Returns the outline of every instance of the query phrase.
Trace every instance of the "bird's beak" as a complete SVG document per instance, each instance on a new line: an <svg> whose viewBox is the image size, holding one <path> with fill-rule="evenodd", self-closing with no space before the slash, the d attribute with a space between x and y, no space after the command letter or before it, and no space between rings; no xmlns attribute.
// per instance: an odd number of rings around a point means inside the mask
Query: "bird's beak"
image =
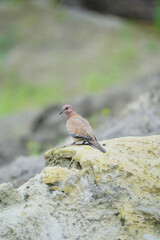
<svg viewBox="0 0 160 240"><path fill-rule="evenodd" d="M63 113L63 109L59 114L61 115Z"/></svg>

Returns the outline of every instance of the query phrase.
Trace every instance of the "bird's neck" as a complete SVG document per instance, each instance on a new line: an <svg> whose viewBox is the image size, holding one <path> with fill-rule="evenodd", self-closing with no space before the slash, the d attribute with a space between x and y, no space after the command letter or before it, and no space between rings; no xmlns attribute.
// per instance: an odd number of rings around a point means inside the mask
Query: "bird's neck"
<svg viewBox="0 0 160 240"><path fill-rule="evenodd" d="M77 115L78 114L74 111L70 112L72 113L67 114L67 119L68 119Z"/></svg>

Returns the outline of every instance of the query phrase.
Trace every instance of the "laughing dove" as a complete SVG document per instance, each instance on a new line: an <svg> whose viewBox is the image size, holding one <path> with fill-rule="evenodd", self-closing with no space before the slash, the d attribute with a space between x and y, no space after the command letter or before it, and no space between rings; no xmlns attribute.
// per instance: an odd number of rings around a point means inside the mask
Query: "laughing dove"
<svg viewBox="0 0 160 240"><path fill-rule="evenodd" d="M74 140L74 144L78 141L88 142L88 144L104 153L107 151L97 142L97 141L96 137L95 137L92 129L88 121L76 113L71 105L66 105L62 107L62 112L61 110L60 114L65 113L67 116L66 128L68 133Z"/></svg>

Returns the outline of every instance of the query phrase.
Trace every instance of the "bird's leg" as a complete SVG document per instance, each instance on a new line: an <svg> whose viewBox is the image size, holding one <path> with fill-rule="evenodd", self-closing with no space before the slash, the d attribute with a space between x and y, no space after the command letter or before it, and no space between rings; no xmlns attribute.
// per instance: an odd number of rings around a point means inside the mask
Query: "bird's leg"
<svg viewBox="0 0 160 240"><path fill-rule="evenodd" d="M82 145L84 145L86 141L83 141Z"/></svg>
<svg viewBox="0 0 160 240"><path fill-rule="evenodd" d="M72 145L73 145L77 142L76 141L71 144Z"/></svg>

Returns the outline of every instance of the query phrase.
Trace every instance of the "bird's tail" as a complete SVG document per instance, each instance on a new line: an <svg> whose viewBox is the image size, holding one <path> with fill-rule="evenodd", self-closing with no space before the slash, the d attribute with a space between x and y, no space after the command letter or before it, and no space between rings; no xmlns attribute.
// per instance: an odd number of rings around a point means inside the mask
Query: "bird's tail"
<svg viewBox="0 0 160 240"><path fill-rule="evenodd" d="M104 153L107 151L96 141L88 141L89 145L90 145L95 148Z"/></svg>

